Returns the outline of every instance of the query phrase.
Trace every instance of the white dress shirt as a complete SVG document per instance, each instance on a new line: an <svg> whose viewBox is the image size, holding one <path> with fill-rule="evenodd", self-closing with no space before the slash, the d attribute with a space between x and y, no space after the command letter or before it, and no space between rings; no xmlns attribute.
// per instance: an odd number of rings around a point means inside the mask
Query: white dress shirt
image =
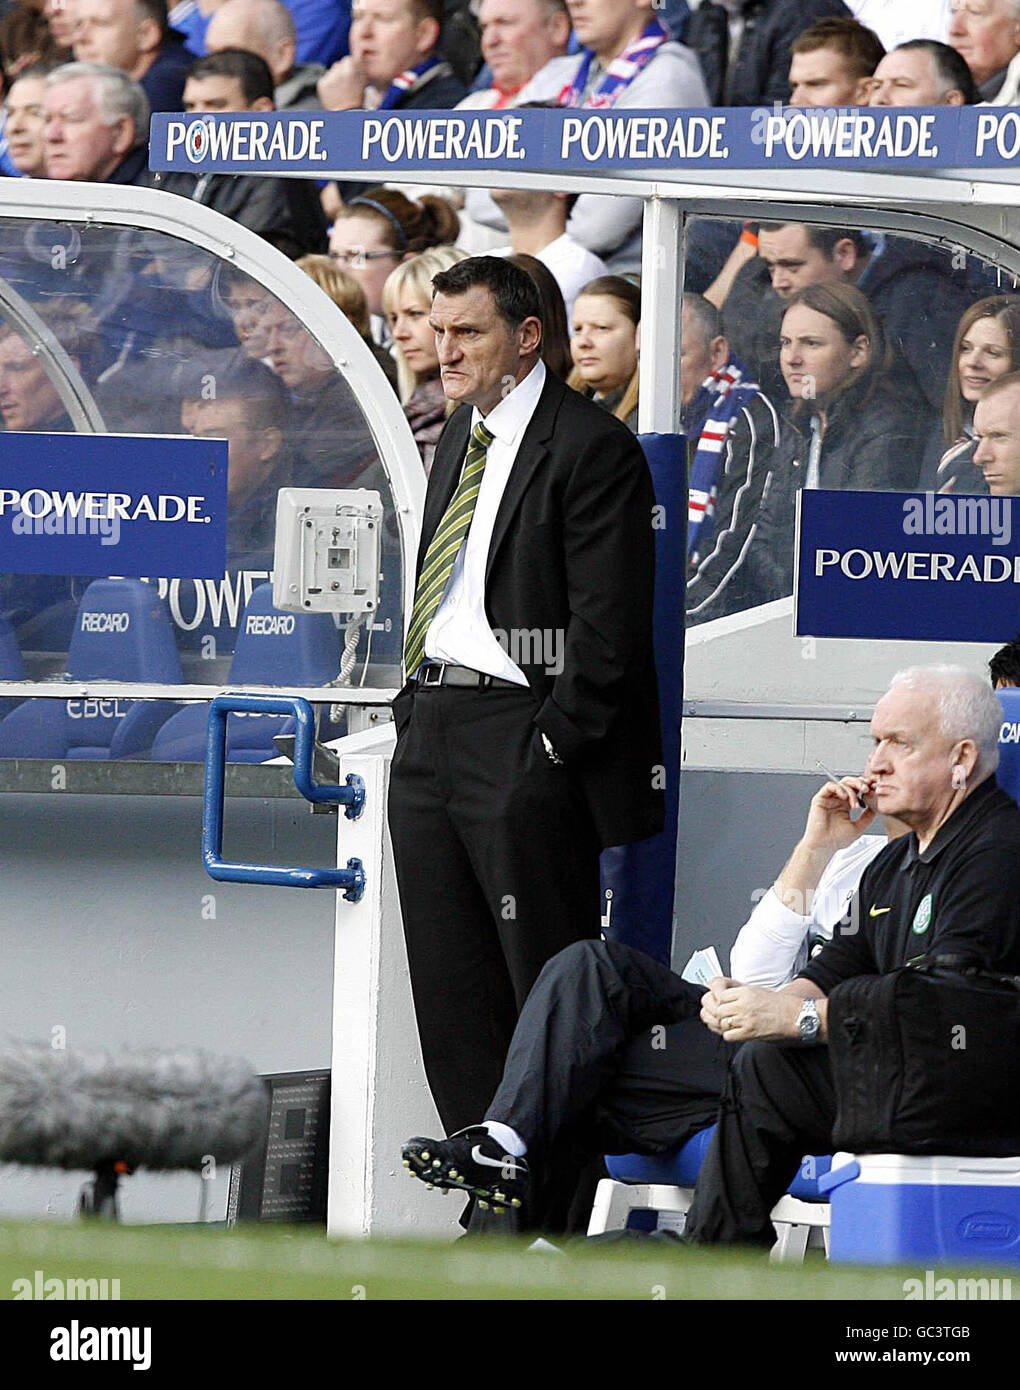
<svg viewBox="0 0 1020 1390"><path fill-rule="evenodd" d="M429 660L453 663L526 686L528 680L509 655L513 649L512 634L506 634L510 652L496 640L485 613L485 571L497 513L524 435L534 413L546 381L546 368L540 360L533 369L483 420L493 434L469 532L457 556L443 599L425 635L425 654ZM471 431L483 418L476 407L472 416Z"/></svg>
<svg viewBox="0 0 1020 1390"><path fill-rule="evenodd" d="M890 842L885 835L863 835L850 846L835 853L823 871L813 895L810 914L802 915L785 906L772 887L758 903L747 923L743 926L731 951L730 976L743 984L772 989L783 988L804 968L809 958L809 942L812 936L827 941L832 939L835 925L844 918L865 869Z"/></svg>

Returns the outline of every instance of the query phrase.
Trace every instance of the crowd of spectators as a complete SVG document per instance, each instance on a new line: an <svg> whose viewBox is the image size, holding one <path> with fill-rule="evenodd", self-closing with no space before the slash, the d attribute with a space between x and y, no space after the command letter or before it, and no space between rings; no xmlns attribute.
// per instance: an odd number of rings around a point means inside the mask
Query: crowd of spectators
<svg viewBox="0 0 1020 1390"><path fill-rule="evenodd" d="M546 367L637 428L642 207L639 200L531 189L416 190L249 175L148 172L145 146L151 112L553 107L650 108L787 104L807 107L1020 104L1020 0L528 0L353 0L230 0L183 0L168 13L165 0L17 0L0 19L0 55L6 80L0 167L10 176L157 186L233 218L294 259L349 320L399 396L427 471L447 414L429 322L431 276L469 253L509 256L533 276L543 301ZM1020 368L1020 298L975 257L857 226L768 222L740 225L705 217L688 225L680 382L690 475L688 614L695 623L790 592L795 498L801 487L1010 491L1018 472L983 435L983 416L1012 410L1011 375ZM298 316L240 273L184 259L172 268L126 232L99 264L75 248L57 276L11 246L0 247L0 272L28 296L89 307L96 344L81 367L111 421L126 428L210 430L214 415L241 459L246 521L234 530L249 551L266 478L347 485L380 475L361 407ZM16 387L20 339L0 344L0 413L6 428L52 428L50 417L27 425ZM262 383L268 391L257 440L234 447L233 416ZM191 392L212 373L236 386L234 405L210 413ZM156 305L150 336L117 330L125 296ZM164 389L152 390L152 361L162 358Z"/></svg>

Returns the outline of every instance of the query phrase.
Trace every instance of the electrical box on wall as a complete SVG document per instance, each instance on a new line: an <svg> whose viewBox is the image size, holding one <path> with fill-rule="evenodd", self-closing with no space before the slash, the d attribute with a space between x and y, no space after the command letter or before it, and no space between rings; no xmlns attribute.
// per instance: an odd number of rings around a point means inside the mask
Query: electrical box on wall
<svg viewBox="0 0 1020 1390"><path fill-rule="evenodd" d="M276 519L273 595L274 606L284 611L357 615L372 615L378 610L383 509L379 493L365 490L283 488L278 495Z"/></svg>

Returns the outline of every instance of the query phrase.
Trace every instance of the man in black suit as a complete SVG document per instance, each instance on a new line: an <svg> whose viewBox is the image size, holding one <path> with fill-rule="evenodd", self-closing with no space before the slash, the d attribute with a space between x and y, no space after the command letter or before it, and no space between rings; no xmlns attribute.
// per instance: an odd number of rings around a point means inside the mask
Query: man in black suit
<svg viewBox="0 0 1020 1390"><path fill-rule="evenodd" d="M627 428L547 373L541 359L541 305L530 277L500 257L469 258L435 278L432 316L445 394L460 405L440 440L428 485L413 610L405 630L406 683L393 705L398 738L391 771L389 817L419 1033L430 1087L448 1134L482 1115L498 1084L517 1014L544 962L567 944L600 934L599 860L600 848L650 837L662 828L661 749L651 621L654 575L651 480L642 452Z"/></svg>

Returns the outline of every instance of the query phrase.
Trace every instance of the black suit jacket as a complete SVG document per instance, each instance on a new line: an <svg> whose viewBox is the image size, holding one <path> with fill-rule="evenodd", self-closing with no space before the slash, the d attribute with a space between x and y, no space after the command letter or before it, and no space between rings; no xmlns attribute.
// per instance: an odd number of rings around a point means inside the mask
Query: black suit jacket
<svg viewBox="0 0 1020 1390"><path fill-rule="evenodd" d="M486 567L486 615L494 632L534 634L532 643L511 640L510 655L521 668L536 699L535 722L580 783L604 847L644 839L662 830L664 800L657 771L662 754L652 630L654 579L653 488L645 457L630 430L550 374L520 446L497 514ZM416 574L458 482L473 414L465 405L451 418L440 440L429 479ZM409 713L410 687L406 686L393 704L399 734ZM551 633L558 658L544 666L542 634Z"/></svg>

